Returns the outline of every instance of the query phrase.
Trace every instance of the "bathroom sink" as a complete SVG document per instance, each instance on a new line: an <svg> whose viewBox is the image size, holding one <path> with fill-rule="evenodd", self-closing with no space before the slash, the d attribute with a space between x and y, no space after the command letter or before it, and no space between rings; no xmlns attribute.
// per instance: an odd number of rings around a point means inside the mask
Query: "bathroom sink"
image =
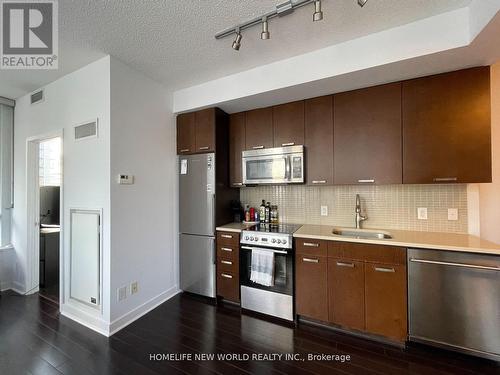
<svg viewBox="0 0 500 375"><path fill-rule="evenodd" d="M334 228L332 232L335 235L349 237L353 238L368 239L391 239L392 235L388 232L375 230L362 229L348 228Z"/></svg>

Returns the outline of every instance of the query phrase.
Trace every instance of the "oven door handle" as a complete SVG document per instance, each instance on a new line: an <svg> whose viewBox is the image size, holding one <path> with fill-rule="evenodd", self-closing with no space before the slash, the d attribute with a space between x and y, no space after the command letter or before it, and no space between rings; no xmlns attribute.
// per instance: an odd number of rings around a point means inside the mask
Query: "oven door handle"
<svg viewBox="0 0 500 375"><path fill-rule="evenodd" d="M262 250L271 252L281 254L288 254L288 252L286 251L275 250L271 249L261 248L245 246L241 246L241 249L250 250Z"/></svg>

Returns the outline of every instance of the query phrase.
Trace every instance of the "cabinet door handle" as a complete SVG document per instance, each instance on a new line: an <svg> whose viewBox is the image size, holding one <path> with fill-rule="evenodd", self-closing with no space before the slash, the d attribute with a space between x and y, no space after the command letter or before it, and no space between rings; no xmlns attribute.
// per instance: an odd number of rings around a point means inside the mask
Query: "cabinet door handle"
<svg viewBox="0 0 500 375"><path fill-rule="evenodd" d="M308 258L302 258L303 262L314 263L319 263L319 260L318 259Z"/></svg>
<svg viewBox="0 0 500 375"><path fill-rule="evenodd" d="M233 251L233 249L224 247L221 247L221 249L222 251L231 252Z"/></svg>
<svg viewBox="0 0 500 375"><path fill-rule="evenodd" d="M185 152L189 152L191 150L189 149L181 149L180 151L181 153Z"/></svg>
<svg viewBox="0 0 500 375"><path fill-rule="evenodd" d="M252 149L264 149L264 146L262 145L258 145L260 146L253 146Z"/></svg>
<svg viewBox="0 0 500 375"><path fill-rule="evenodd" d="M393 268L377 267L374 267L375 271L379 272L394 273L395 271L395 269Z"/></svg>
<svg viewBox="0 0 500 375"><path fill-rule="evenodd" d="M304 241L303 246L308 247L319 247L319 243L315 243L305 242Z"/></svg>
<svg viewBox="0 0 500 375"><path fill-rule="evenodd" d="M336 265L342 267L346 267L353 268L356 266L352 263L340 262L336 262Z"/></svg>
<svg viewBox="0 0 500 375"><path fill-rule="evenodd" d="M224 238L228 239L232 239L233 237L232 235L222 234L221 233L221 237Z"/></svg>
<svg viewBox="0 0 500 375"><path fill-rule="evenodd" d="M228 274L222 273L221 272L221 276L228 279L232 279L233 277L233 276Z"/></svg>
<svg viewBox="0 0 500 375"><path fill-rule="evenodd" d="M221 260L221 263L224 264L228 265L232 265L233 263L230 261Z"/></svg>
<svg viewBox="0 0 500 375"><path fill-rule="evenodd" d="M243 183L239 182L231 184L234 186L238 186L237 187L243 186Z"/></svg>
<svg viewBox="0 0 500 375"><path fill-rule="evenodd" d="M458 180L457 177L439 177L437 178L433 178L433 181L436 182L456 182Z"/></svg>
<svg viewBox="0 0 500 375"><path fill-rule="evenodd" d="M312 184L326 184L327 181L325 180L314 180L313 179Z"/></svg>
<svg viewBox="0 0 500 375"><path fill-rule="evenodd" d="M282 143L281 147L282 146L283 147L290 146L294 146L295 144L295 142L290 142L288 143Z"/></svg>
<svg viewBox="0 0 500 375"><path fill-rule="evenodd" d="M358 183L375 183L375 179L360 179L359 178Z"/></svg>
<svg viewBox="0 0 500 375"><path fill-rule="evenodd" d="M209 146L202 146L204 147L199 147L199 150L208 150L209 148Z"/></svg>

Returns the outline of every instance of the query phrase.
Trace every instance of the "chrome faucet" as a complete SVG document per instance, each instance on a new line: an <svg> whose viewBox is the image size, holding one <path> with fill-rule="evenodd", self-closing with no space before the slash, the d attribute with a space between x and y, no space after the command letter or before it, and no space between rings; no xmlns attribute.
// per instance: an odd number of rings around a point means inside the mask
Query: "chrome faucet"
<svg viewBox="0 0 500 375"><path fill-rule="evenodd" d="M366 216L361 215L361 207L360 198L359 194L356 194L356 198L355 217L355 228L357 229L361 229L361 222L366 220L369 218Z"/></svg>

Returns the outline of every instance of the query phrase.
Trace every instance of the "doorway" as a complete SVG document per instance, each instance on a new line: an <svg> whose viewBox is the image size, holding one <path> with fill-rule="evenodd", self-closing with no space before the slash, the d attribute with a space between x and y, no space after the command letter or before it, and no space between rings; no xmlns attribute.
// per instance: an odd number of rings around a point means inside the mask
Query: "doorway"
<svg viewBox="0 0 500 375"><path fill-rule="evenodd" d="M40 292L41 297L47 298L60 305L63 287L64 273L62 266L64 259L62 242L64 232L63 201L63 130L27 139L26 170L27 228L27 266L26 295Z"/></svg>
<svg viewBox="0 0 500 375"><path fill-rule="evenodd" d="M60 217L61 195L62 172L61 153L61 137L48 139L38 142L38 165L39 227L39 295L51 301L59 304L60 278L60 238L61 224Z"/></svg>

